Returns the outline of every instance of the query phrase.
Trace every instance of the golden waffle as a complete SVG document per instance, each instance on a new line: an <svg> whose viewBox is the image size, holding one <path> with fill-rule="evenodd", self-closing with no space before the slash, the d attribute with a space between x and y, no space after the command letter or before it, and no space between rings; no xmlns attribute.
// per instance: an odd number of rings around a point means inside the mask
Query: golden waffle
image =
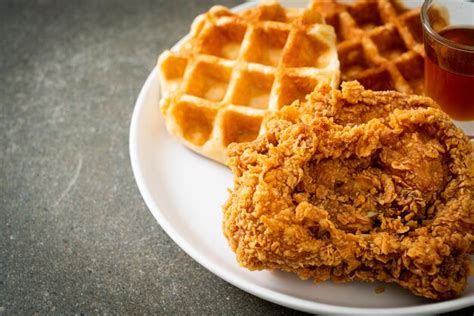
<svg viewBox="0 0 474 316"><path fill-rule="evenodd" d="M336 87L339 83L339 67L334 29L329 25L325 25L321 16L311 7L304 9L287 9L272 1L236 14L221 6L215 6L208 12L197 17L193 23L188 38L174 51L166 51L159 56L158 64L162 89L161 109L165 119L168 131L198 153L223 163L227 160L226 149L227 145L234 142L239 143L254 140L261 131L262 118L267 111L275 111L297 99L303 100L308 93L312 92L317 84L324 83Z"/></svg>
<svg viewBox="0 0 474 316"><path fill-rule="evenodd" d="M418 9L411 10L404 7L398 0L359 0L347 6L336 0L314 0L311 5L324 16L328 24L334 26L337 36L337 49L341 67L341 81L357 80L365 87L374 90L395 90L400 92L422 94L424 81L424 54L422 28Z"/></svg>

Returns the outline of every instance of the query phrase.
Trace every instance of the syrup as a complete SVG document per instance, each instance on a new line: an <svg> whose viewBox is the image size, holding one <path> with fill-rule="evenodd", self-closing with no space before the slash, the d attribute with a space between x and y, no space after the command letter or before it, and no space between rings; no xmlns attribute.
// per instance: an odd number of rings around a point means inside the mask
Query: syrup
<svg viewBox="0 0 474 316"><path fill-rule="evenodd" d="M441 36L459 44L459 49L453 49L433 40L425 40L425 47L427 58L425 58L425 93L436 101L446 113L447 113L454 119L467 121L474 120L474 28L464 27L450 27L439 32Z"/></svg>

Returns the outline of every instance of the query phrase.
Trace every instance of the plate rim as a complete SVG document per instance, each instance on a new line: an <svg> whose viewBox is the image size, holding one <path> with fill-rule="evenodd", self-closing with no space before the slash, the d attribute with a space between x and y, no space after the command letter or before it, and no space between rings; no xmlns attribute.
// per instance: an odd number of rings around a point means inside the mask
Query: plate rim
<svg viewBox="0 0 474 316"><path fill-rule="evenodd" d="M173 241L192 258L209 271L218 277L244 291L260 298L282 306L306 312L315 313L365 314L378 315L446 312L471 306L472 296L458 298L447 301L430 303L416 306L389 308L372 308L350 307L323 303L299 298L262 287L240 278L236 275L229 274L216 264L202 255L183 237L179 233L165 217L160 209L158 202L154 200L150 191L146 184L139 157L139 124L142 112L145 107L145 100L154 83L159 90L158 68L154 67L140 90L139 94L134 106L130 123L129 140L129 155L133 174L141 195L146 205L158 223ZM255 5L255 2L247 2L232 8L237 11ZM159 97L160 91L157 91ZM181 42L184 38L177 43Z"/></svg>

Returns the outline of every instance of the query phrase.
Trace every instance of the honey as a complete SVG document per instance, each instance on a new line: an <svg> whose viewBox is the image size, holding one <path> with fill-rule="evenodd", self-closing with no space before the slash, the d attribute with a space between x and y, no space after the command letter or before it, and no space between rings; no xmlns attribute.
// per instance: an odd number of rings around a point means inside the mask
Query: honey
<svg viewBox="0 0 474 316"><path fill-rule="evenodd" d="M433 40L425 41L425 46L427 57L425 60L425 93L436 101L446 113L448 113L453 119L465 121L474 120L474 28L464 27L450 27L438 32L441 36L453 42L457 43L456 48L449 47L437 41Z"/></svg>

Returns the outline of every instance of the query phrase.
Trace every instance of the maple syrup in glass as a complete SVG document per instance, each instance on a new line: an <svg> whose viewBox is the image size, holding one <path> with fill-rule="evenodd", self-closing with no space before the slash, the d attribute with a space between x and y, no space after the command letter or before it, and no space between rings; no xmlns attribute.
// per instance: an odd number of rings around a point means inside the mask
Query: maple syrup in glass
<svg viewBox="0 0 474 316"><path fill-rule="evenodd" d="M459 120L474 120L474 52L470 54L468 52L441 50L441 54L435 54L433 48L426 49L427 55L425 62L425 93L436 101L442 108L447 113L453 118ZM461 45L469 45L474 46L474 28L460 27L450 27L438 33L443 37L448 39Z"/></svg>
<svg viewBox="0 0 474 316"><path fill-rule="evenodd" d="M425 50L426 54L425 63L425 94L435 100L445 112L449 114L456 121L474 121L474 3L468 2L426 0L423 6L421 16L423 25Z"/></svg>

